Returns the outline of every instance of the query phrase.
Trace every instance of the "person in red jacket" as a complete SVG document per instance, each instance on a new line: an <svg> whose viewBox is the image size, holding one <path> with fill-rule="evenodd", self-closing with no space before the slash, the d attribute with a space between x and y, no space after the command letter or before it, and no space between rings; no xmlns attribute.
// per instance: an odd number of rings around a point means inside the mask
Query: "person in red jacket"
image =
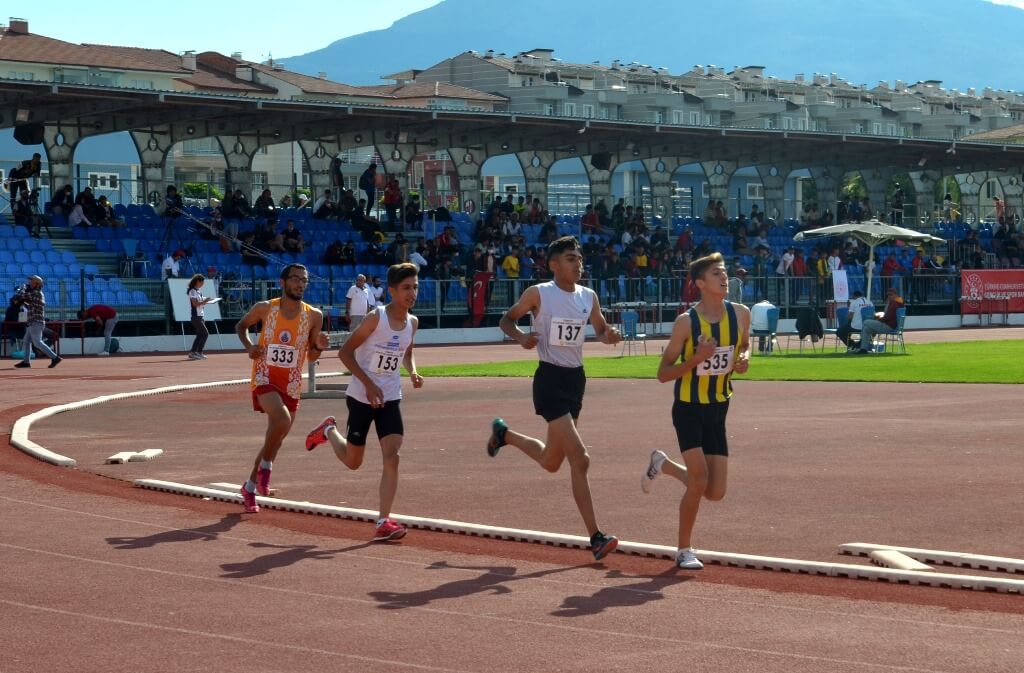
<svg viewBox="0 0 1024 673"><path fill-rule="evenodd" d="M97 354L101 356L106 356L110 355L110 349L113 331L118 321L118 315L116 310L109 306L101 304L94 304L86 309L80 310L78 316L80 320L95 322L97 331L102 330L104 337L104 343L103 350Z"/></svg>

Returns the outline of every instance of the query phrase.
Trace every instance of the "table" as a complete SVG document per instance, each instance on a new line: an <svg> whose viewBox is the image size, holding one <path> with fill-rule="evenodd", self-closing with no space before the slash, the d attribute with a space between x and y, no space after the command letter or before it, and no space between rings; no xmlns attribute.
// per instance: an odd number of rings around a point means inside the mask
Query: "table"
<svg viewBox="0 0 1024 673"><path fill-rule="evenodd" d="M994 325L993 319L995 315L1002 315L1002 325L1008 324L1010 295L994 295L990 294L982 297L960 297L961 307L961 326L965 326L964 319L966 315L978 315L978 326L984 326L986 318L990 327Z"/></svg>

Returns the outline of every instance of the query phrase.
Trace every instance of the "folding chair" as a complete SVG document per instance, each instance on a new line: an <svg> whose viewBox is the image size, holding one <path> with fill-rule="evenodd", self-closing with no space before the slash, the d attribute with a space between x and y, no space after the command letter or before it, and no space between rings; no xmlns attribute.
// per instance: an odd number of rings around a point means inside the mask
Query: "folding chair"
<svg viewBox="0 0 1024 673"><path fill-rule="evenodd" d="M838 330L845 326L851 318L848 307L840 307L836 309L836 328L825 328L822 343L822 351L824 348L826 339L830 336L834 337L835 343L834 352L838 352L838 345L840 342L838 335Z"/></svg>
<svg viewBox="0 0 1024 673"><path fill-rule="evenodd" d="M638 332L639 316L638 311L628 310L623 312L621 316L622 323L622 340L623 346L622 355L625 355L627 348L631 354L637 343L642 343L645 355L647 354L646 343L646 333Z"/></svg>
<svg viewBox="0 0 1024 673"><path fill-rule="evenodd" d="M766 330L751 329L751 337L767 338L767 343L765 349L757 351L763 354L770 354L774 353L776 348L782 350L777 338L777 328L779 317L779 309L774 307L767 310L767 316L768 326Z"/></svg>
<svg viewBox="0 0 1024 673"><path fill-rule="evenodd" d="M904 324L907 310L906 307L898 308L896 313L897 325L895 332L891 332L879 333L875 338L880 338L884 349L888 351L888 345L891 343L894 348L897 343L901 346L901 352L905 354L906 350L904 339Z"/></svg>

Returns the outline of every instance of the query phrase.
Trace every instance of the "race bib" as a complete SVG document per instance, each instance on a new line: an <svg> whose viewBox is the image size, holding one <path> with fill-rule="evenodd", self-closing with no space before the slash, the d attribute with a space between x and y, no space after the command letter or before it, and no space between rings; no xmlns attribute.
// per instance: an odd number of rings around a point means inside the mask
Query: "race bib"
<svg viewBox="0 0 1024 673"><path fill-rule="evenodd" d="M297 366L299 358L297 349L291 346L276 344L272 344L267 347L267 361L270 366L290 369Z"/></svg>
<svg viewBox="0 0 1024 673"><path fill-rule="evenodd" d="M699 365L697 369L698 376L717 376L727 374L732 370L734 358L734 353L735 347L733 345L716 347L714 354Z"/></svg>
<svg viewBox="0 0 1024 673"><path fill-rule="evenodd" d="M558 318L552 318L550 327L549 340L549 345L554 346L575 346L584 344L585 335L584 332L586 321L582 319Z"/></svg>
<svg viewBox="0 0 1024 673"><path fill-rule="evenodd" d="M397 374L401 365L402 356L394 351L382 350L374 350L371 356L370 367L372 372L381 375L388 375Z"/></svg>

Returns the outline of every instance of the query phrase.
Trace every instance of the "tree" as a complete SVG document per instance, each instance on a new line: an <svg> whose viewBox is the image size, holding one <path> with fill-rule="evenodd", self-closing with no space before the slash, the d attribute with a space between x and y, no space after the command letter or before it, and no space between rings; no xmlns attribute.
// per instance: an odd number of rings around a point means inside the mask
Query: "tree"
<svg viewBox="0 0 1024 673"><path fill-rule="evenodd" d="M223 201L223 193L213 186L205 183L187 182L182 186L181 194L183 198L200 199L207 200L211 198Z"/></svg>

